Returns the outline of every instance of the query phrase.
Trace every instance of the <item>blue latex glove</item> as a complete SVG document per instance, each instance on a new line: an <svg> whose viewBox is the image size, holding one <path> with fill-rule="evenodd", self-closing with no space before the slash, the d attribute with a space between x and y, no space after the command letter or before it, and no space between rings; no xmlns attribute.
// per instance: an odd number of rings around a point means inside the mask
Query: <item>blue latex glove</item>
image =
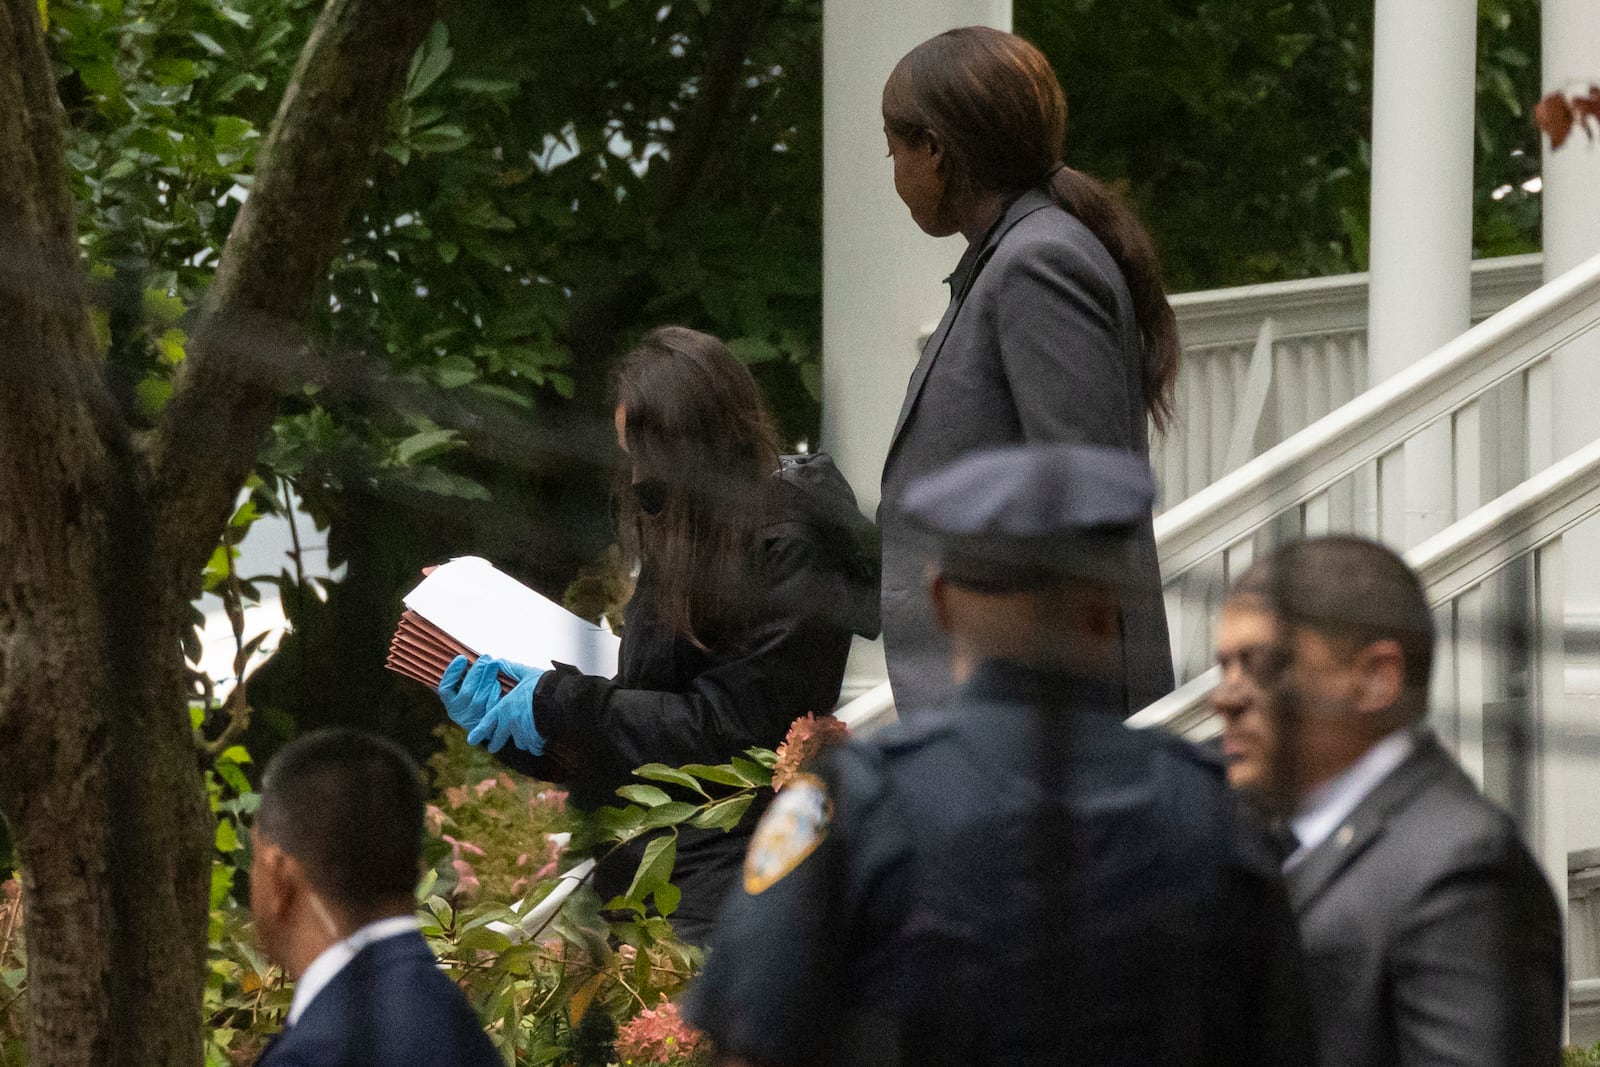
<svg viewBox="0 0 1600 1067"><path fill-rule="evenodd" d="M469 731L478 724L502 694L498 678L500 662L488 657L481 657L473 663L465 655L457 657L447 666L437 690L443 701L450 719L458 725Z"/></svg>
<svg viewBox="0 0 1600 1067"><path fill-rule="evenodd" d="M526 753L539 757L545 750L545 741L535 725L533 706L535 689L544 670L506 661L496 660L497 671L517 680L514 688L494 702L467 735L469 744L485 746L490 753L498 753L509 740Z"/></svg>

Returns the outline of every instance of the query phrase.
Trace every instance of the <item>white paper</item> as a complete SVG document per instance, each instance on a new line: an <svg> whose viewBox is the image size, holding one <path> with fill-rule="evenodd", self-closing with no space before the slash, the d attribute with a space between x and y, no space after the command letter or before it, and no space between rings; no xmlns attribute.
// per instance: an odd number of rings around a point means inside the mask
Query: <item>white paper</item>
<svg viewBox="0 0 1600 1067"><path fill-rule="evenodd" d="M435 568L404 600L405 605L476 653L547 669L554 661L569 664L588 674L610 678L616 674L620 640L608 629L591 623L494 568L488 561L478 557L459 557Z"/></svg>

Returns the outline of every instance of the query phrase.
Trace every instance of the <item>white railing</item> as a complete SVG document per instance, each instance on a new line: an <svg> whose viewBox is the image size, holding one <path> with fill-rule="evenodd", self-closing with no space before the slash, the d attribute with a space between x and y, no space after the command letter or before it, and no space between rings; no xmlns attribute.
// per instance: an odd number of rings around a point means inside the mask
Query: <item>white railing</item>
<svg viewBox="0 0 1600 1067"><path fill-rule="evenodd" d="M1439 631L1433 687L1432 725L1484 790L1518 814L1553 885L1567 880L1565 750L1568 741L1584 735L1578 724L1567 719L1564 695L1564 533L1600 511L1600 440L1544 470L1406 554L1426 588ZM1219 676L1214 667L1130 719L1132 725L1171 729L1196 739L1212 735L1219 726L1206 701ZM1505 649L1493 645L1499 632L1518 633L1522 657L1518 674L1495 668ZM1509 598L1491 584L1509 576L1521 593ZM1508 601L1514 601L1522 617L1505 618Z"/></svg>
<svg viewBox="0 0 1600 1067"><path fill-rule="evenodd" d="M1519 455L1527 446L1520 408L1535 375L1547 375L1546 358L1565 343L1600 324L1600 260L1597 256L1476 326L1458 338L1156 517L1156 530L1180 681L1191 678L1209 665L1212 621L1223 587L1258 551L1289 536L1346 530L1402 544L1405 443L1436 422L1450 427L1449 469L1423 472L1454 487L1453 520L1471 512L1494 486L1492 450L1498 445ZM1504 389L1489 392L1508 381L1516 396L1508 404ZM1508 426L1518 441L1503 441ZM1478 432L1486 420L1492 432Z"/></svg>
<svg viewBox="0 0 1600 1067"><path fill-rule="evenodd" d="M1169 434L1153 441L1152 459L1166 502L1179 502L1358 395L1367 385L1366 329L1369 277L1365 273L1179 294L1171 298L1184 348L1175 400L1176 423ZM1472 269L1472 318L1475 322L1499 311L1540 285L1542 256L1528 255L1476 261Z"/></svg>
<svg viewBox="0 0 1600 1067"><path fill-rule="evenodd" d="M1484 442L1478 433L1480 399L1502 381L1527 380L1556 348L1600 323L1600 260L1598 256L1506 308L1400 374L1367 391L1157 517L1156 538L1162 564L1180 682L1193 678L1210 666L1211 620L1229 577L1248 563L1254 552L1288 536L1345 529L1383 538L1386 510L1376 504L1403 481L1403 445L1432 423L1449 419L1453 440L1451 480L1456 487L1454 518L1470 512L1482 499ZM894 719L892 697L886 682L839 710L857 733L869 733ZM1266 292L1299 291L1304 305L1298 312L1292 302L1280 312L1286 321L1351 283L1342 280L1335 287L1311 281L1237 291L1232 306L1246 309ZM1508 264L1480 271L1497 285L1482 284L1474 303L1485 307L1524 283L1535 260L1522 257ZM1147 712L1175 707L1197 690L1187 684ZM1222 313L1215 310L1205 328L1221 332ZM1363 511L1351 506L1359 493L1373 506ZM1169 725L1184 727L1181 716Z"/></svg>

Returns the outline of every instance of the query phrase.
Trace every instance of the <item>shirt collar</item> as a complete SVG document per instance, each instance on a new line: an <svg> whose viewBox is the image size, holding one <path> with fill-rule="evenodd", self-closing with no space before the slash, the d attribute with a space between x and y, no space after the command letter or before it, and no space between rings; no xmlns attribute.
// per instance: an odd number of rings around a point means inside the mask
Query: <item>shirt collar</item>
<svg viewBox="0 0 1600 1067"><path fill-rule="evenodd" d="M955 268L944 281L950 286L953 300L962 297L981 264L984 254L994 246L1007 229L1025 214L1054 202L1049 193L1041 189L1028 189L1009 202L981 239L970 243Z"/></svg>
<svg viewBox="0 0 1600 1067"><path fill-rule="evenodd" d="M286 1022L286 1026L295 1026L313 1000L349 963L363 948L377 942L419 930L420 926L415 916L406 915L386 918L365 925L320 953L306 969L296 983L290 1010Z"/></svg>
<svg viewBox="0 0 1600 1067"><path fill-rule="evenodd" d="M1336 831L1343 822L1377 786L1406 760L1416 746L1416 733L1411 727L1404 727L1389 734L1375 744L1343 772L1313 789L1303 802L1290 824L1299 846L1284 862L1285 872L1295 866Z"/></svg>

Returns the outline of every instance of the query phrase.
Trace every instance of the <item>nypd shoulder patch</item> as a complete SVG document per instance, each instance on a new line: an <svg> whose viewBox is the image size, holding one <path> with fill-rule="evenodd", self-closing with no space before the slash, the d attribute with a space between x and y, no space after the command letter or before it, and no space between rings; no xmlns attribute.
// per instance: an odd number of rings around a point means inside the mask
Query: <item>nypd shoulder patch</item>
<svg viewBox="0 0 1600 1067"><path fill-rule="evenodd" d="M756 828L745 859L743 882L746 892L752 895L759 894L774 885L799 866L824 840L832 812L832 806L825 783L815 775L802 773L794 777L777 795Z"/></svg>

